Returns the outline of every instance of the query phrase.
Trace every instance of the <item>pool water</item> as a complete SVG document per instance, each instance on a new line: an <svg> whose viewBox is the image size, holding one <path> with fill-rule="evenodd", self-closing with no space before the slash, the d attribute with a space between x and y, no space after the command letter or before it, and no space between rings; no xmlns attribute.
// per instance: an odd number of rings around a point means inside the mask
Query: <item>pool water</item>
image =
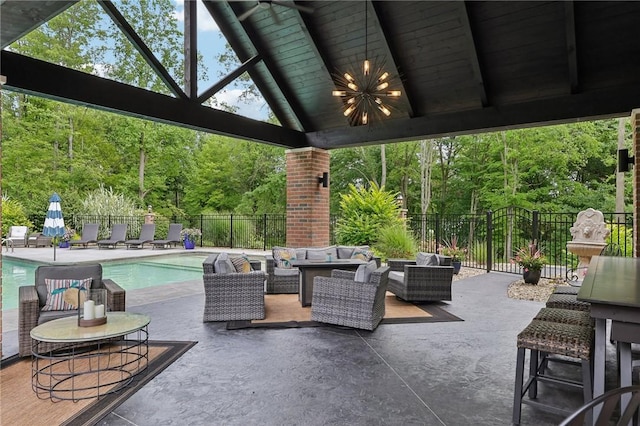
<svg viewBox="0 0 640 426"><path fill-rule="evenodd" d="M203 274L202 263L207 255L180 255L160 256L149 258L140 258L129 260L110 262L102 262L103 270L103 278L112 280L126 290L131 290L201 279ZM39 264L6 258L2 258L2 301L3 309L13 309L18 307L18 287L34 284L35 271Z"/></svg>

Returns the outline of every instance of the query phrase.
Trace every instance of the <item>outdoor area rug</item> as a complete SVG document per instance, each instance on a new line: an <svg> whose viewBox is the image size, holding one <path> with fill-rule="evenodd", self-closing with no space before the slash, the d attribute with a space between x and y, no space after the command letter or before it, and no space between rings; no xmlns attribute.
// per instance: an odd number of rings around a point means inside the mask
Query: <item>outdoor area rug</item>
<svg viewBox="0 0 640 426"><path fill-rule="evenodd" d="M311 321L311 307L302 307L296 294L281 294L273 295L265 295L265 319L261 320L241 321L227 321L227 330L232 330L246 328L295 328L329 326L327 324ZM441 307L446 304L439 302L431 302L419 303L405 302L396 298L394 294L387 292L385 303L385 315L380 324L425 323L435 322L462 321L462 319L448 312Z"/></svg>
<svg viewBox="0 0 640 426"><path fill-rule="evenodd" d="M3 360L0 369L0 408L2 424L12 425L25 424L57 424L69 426L94 425L120 405L196 344L196 342L156 341L149 341L149 360L147 369L135 377L131 383L120 391L95 399L82 400L77 402L67 401L53 402L49 399L39 399L31 388L31 357L20 358L16 355Z"/></svg>

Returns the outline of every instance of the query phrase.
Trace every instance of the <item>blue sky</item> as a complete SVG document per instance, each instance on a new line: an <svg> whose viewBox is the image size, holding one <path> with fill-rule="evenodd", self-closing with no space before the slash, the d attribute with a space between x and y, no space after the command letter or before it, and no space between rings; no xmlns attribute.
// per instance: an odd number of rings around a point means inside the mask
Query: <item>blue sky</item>
<svg viewBox="0 0 640 426"><path fill-rule="evenodd" d="M204 60L204 65L207 69L208 81L204 83L199 83L199 92L201 92L220 79L220 73L226 73L222 66L214 59L225 50L225 40L215 22L206 9L200 0L197 0L197 9L198 49ZM239 108L238 114L257 119L262 120L266 119L268 110L263 99L259 99L258 101L248 104L237 100L241 90L235 87L231 84L221 91L215 97ZM184 4L184 0L173 0L176 8L174 15L175 19L179 22L180 27L184 29L184 18L183 14Z"/></svg>

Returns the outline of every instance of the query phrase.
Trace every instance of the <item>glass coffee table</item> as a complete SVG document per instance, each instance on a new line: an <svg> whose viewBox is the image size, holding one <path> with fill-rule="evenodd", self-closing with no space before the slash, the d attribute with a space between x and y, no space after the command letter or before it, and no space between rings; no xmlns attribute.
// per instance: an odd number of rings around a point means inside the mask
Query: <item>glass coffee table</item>
<svg viewBox="0 0 640 426"><path fill-rule="evenodd" d="M150 319L148 315L125 312L108 312L106 324L92 327L78 327L76 315L46 322L32 329L30 335L33 340L32 353L32 389L42 399L79 401L85 399L97 398L117 391L128 385L136 375L147 369L149 355L148 340L148 326Z"/></svg>

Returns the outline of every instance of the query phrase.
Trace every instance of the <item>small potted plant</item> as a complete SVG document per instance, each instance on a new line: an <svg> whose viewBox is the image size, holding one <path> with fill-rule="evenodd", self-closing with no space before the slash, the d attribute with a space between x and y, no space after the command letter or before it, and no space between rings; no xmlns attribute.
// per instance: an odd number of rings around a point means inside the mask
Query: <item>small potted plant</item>
<svg viewBox="0 0 640 426"><path fill-rule="evenodd" d="M454 274L458 274L461 268L461 262L465 259L467 251L466 248L460 247L458 244L458 239L455 234L449 241L444 242L445 246L440 249L440 254L452 257L452 265L454 268Z"/></svg>
<svg viewBox="0 0 640 426"><path fill-rule="evenodd" d="M535 241L527 246L519 249L516 253L515 258L511 259L511 263L518 263L523 269L523 278L525 283L536 284L538 283L541 276L541 271L547 262L546 258L538 247Z"/></svg>
<svg viewBox="0 0 640 426"><path fill-rule="evenodd" d="M193 249L195 246L196 238L201 236L202 234L201 230L196 228L186 228L181 231L181 236L184 243L185 249Z"/></svg>
<svg viewBox="0 0 640 426"><path fill-rule="evenodd" d="M65 232L60 238L59 245L58 243L59 248L68 248L70 244L69 245L69 241L73 239L75 237L76 231L72 228L68 226L65 227Z"/></svg>

